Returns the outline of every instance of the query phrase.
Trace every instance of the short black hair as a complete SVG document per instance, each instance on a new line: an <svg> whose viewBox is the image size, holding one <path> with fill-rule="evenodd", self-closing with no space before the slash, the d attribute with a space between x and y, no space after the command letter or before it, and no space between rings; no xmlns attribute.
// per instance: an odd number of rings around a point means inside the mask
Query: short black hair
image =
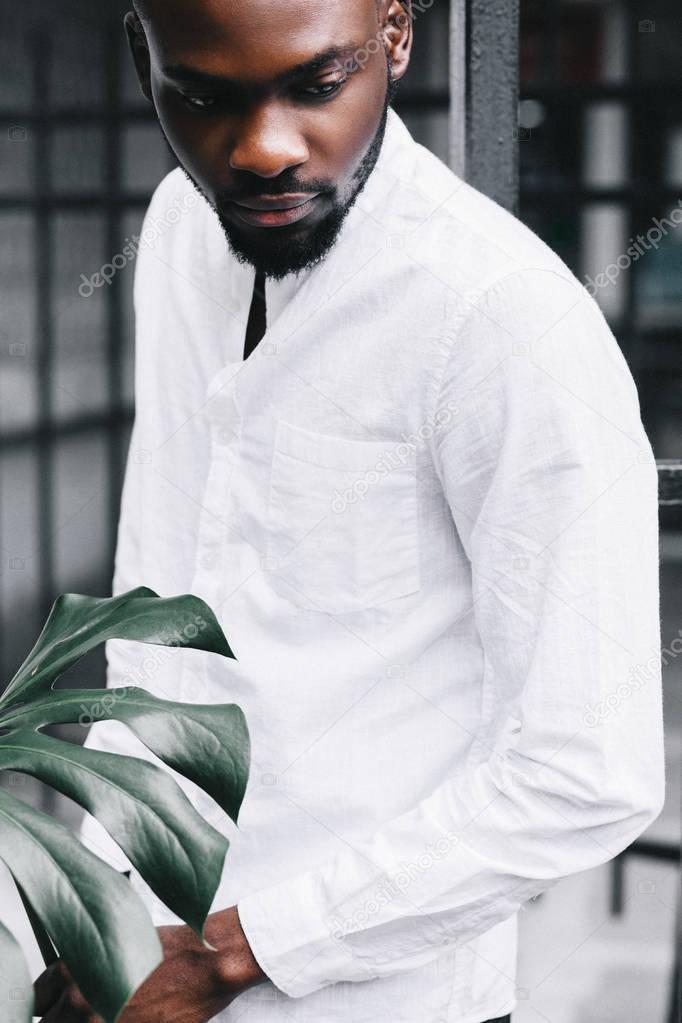
<svg viewBox="0 0 682 1023"><path fill-rule="evenodd" d="M147 2L147 0L132 0L133 6L137 13L139 18L143 21L149 21L149 12ZM382 0L376 0L376 5L378 9L381 6ZM407 4L406 0L400 0L406 8Z"/></svg>

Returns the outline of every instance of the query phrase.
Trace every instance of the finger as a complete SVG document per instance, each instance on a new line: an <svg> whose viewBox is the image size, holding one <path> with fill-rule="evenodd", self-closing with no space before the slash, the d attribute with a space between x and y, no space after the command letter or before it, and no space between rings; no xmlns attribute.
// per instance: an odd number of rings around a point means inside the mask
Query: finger
<svg viewBox="0 0 682 1023"><path fill-rule="evenodd" d="M35 1002L34 1015L43 1015L48 1012L61 996L71 982L70 974L63 961L59 960L48 967L36 980L33 985Z"/></svg>

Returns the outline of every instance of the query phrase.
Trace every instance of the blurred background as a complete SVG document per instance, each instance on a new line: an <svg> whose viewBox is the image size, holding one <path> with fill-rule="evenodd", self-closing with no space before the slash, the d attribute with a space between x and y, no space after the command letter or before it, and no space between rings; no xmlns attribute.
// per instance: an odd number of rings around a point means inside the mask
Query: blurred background
<svg viewBox="0 0 682 1023"><path fill-rule="evenodd" d="M135 261L124 253L138 234L151 191L171 166L152 112L137 88L120 20L130 4L113 0L102 6L79 0L0 2L0 663L2 688L32 645L57 594L69 591L108 596L124 463L133 413L133 342L132 279ZM682 150L682 9L678 0L521 0L521 98L517 122L508 128L521 153L520 217L556 251L595 295L613 329L639 388L643 420L658 459L682 459L682 211ZM618 863L569 879L523 910L518 1023L657 1023L678 1018L671 1011L676 900L679 887L682 667L676 652L682 632L682 506L661 507L661 573L668 778L667 807L645 837ZM396 105L416 138L446 160L449 152L449 3L435 0L419 5L414 63ZM79 814L68 801L55 799L27 776L4 772L0 783L75 825ZM75 672L71 684L104 684L101 653ZM0 874L0 903L11 908L30 945L11 887ZM119 263L110 283L93 287L91 277L112 261Z"/></svg>

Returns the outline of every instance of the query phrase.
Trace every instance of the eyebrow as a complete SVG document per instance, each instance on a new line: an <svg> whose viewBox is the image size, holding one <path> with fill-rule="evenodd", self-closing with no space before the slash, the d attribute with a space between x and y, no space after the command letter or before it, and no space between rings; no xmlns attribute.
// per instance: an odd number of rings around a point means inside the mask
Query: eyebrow
<svg viewBox="0 0 682 1023"><path fill-rule="evenodd" d="M300 78L316 73L334 61L343 64L352 59L358 51L359 47L351 43L331 47L317 54L310 59L293 66L276 77L275 81L281 83ZM219 87L241 86L244 82L224 76L217 75L182 63L164 65L161 70L165 76L181 83L209 85Z"/></svg>

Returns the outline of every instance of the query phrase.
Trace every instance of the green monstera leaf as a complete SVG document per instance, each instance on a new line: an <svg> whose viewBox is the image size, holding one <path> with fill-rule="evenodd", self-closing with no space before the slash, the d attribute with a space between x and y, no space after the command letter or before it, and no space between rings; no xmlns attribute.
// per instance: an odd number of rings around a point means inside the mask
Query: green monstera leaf
<svg viewBox="0 0 682 1023"><path fill-rule="evenodd" d="M89 651L109 639L127 639L155 645L188 647L234 657L214 615L203 601L190 595L163 599L145 586L114 598L94 598L70 594L61 597L57 600L33 649L5 690L3 701L11 696L16 699L48 690L57 678Z"/></svg>
<svg viewBox="0 0 682 1023"><path fill-rule="evenodd" d="M88 651L111 638L201 650L227 657L234 656L213 613L204 602L190 595L165 600L144 587L108 600L67 594L57 601L36 644L0 699L0 768L30 774L78 803L102 824L159 899L204 940L204 928L222 873L229 841L204 820L169 773L146 760L93 750L44 734L46 726L69 723L89 724L103 718L123 722L163 763L206 791L236 823L248 780L250 753L249 735L243 712L235 705L196 705L162 700L135 686L97 690L52 689L57 679ZM162 960L161 946L146 907L121 875L89 851L67 828L0 790L0 856L14 877L23 900L43 949L54 945L83 994L106 1023L115 1022L133 993ZM14 992L26 992L26 967L10 935L0 930L4 984ZM23 1021L32 1005L28 995L16 998L15 1018Z"/></svg>

